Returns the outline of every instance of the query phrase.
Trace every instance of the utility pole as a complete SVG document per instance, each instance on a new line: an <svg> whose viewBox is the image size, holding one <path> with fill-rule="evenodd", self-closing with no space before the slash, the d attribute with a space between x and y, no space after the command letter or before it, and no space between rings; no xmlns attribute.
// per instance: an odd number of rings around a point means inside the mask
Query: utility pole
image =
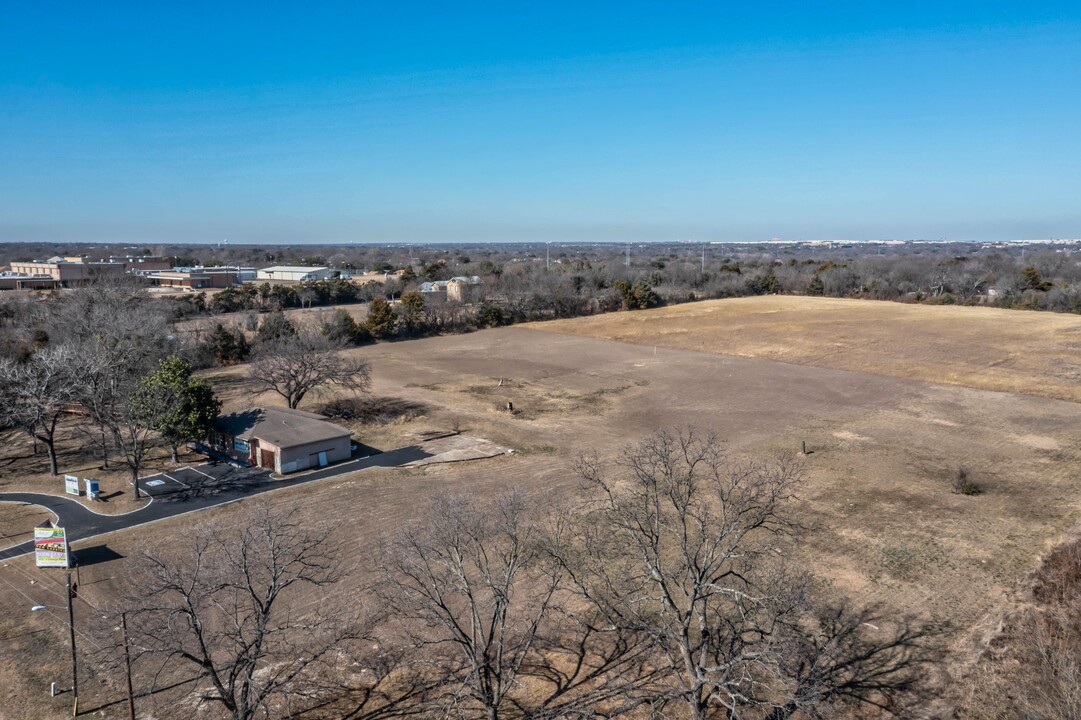
<svg viewBox="0 0 1081 720"><path fill-rule="evenodd" d="M126 672L126 681L129 711L129 720L136 720L135 706L132 681L131 664L128 635L126 621L126 610L121 613L121 623L123 639L124 657Z"/></svg>
<svg viewBox="0 0 1081 720"><path fill-rule="evenodd" d="M625 263L627 267L630 267L630 243L627 243L626 248L626 263Z"/></svg>
<svg viewBox="0 0 1081 720"><path fill-rule="evenodd" d="M706 246L703 243L701 251L701 271L704 275L705 259L705 250Z"/></svg>
<svg viewBox="0 0 1081 720"><path fill-rule="evenodd" d="M76 649L76 643L74 623L72 582L70 568L67 570L67 596L72 667L72 681L73 705L72 716L77 718L78 712L77 666Z"/></svg>
<svg viewBox="0 0 1081 720"><path fill-rule="evenodd" d="M67 597L68 621L71 652L72 672L72 692L73 696L72 717L78 717L78 704L77 659L73 604L74 596L71 573L69 565L66 581ZM44 605L35 605L30 608L31 612L44 611L58 606ZM51 695L55 695L55 688L56 684L54 681L51 688Z"/></svg>
<svg viewBox="0 0 1081 720"><path fill-rule="evenodd" d="M550 241L546 243L546 271L550 271Z"/></svg>

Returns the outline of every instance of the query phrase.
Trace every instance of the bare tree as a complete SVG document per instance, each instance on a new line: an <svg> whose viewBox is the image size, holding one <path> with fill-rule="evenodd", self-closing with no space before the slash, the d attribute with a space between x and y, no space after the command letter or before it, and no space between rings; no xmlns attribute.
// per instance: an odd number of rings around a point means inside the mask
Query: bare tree
<svg viewBox="0 0 1081 720"><path fill-rule="evenodd" d="M329 679L355 664L351 651L359 639L372 640L375 621L356 612L356 601L333 603L326 594L349 574L348 556L334 539L332 526L316 529L292 512L279 513L260 503L230 525L203 523L185 544L167 553L145 552L131 581L130 617L133 643L141 656L152 655L197 672L202 681L201 700L226 710L233 719L244 720L258 716L282 716L319 698ZM314 592L324 600L304 605L304 592Z"/></svg>
<svg viewBox="0 0 1081 720"><path fill-rule="evenodd" d="M120 437L128 395L139 379L154 369L161 358L169 354L171 342L163 308L146 294L145 289L126 280L104 278L92 284L79 288L61 297L46 319L54 334L65 339L77 349L82 376L76 389L78 402L97 427L92 437L100 445L104 465L108 467L110 447L120 447Z"/></svg>
<svg viewBox="0 0 1081 720"><path fill-rule="evenodd" d="M58 475L58 465L56 449L56 434L60 421L66 412L71 410L79 380L76 375L80 360L70 346L63 345L53 348L44 348L35 353L24 363L0 357L0 386L3 395L0 399L0 413L5 423L20 428L34 440L44 443L48 454L51 475Z"/></svg>
<svg viewBox="0 0 1081 720"><path fill-rule="evenodd" d="M544 561L535 541L536 532L520 496L512 495L502 498L497 512L491 518L464 496L447 496L437 499L423 520L404 531L384 555L383 565L389 589L386 602L395 604L401 614L424 628L413 636L417 644L431 649L440 674L461 680L449 701L456 705L472 700L490 720L497 720L518 680L518 672L528 655L556 594L560 576L557 564ZM448 648L446 653L437 652L440 647Z"/></svg>
<svg viewBox="0 0 1081 720"><path fill-rule="evenodd" d="M313 303L318 299L318 295L315 291L306 288L298 291L297 296L302 308L306 308L310 309Z"/></svg>
<svg viewBox="0 0 1081 720"><path fill-rule="evenodd" d="M344 348L340 343L332 342L320 333L303 331L291 336L283 336L262 344L256 358L251 364L250 375L256 387L261 390L272 390L284 398L290 408L295 409L307 394L329 385L333 385L356 392L366 392L371 385L368 361L344 356L338 352Z"/></svg>
<svg viewBox="0 0 1081 720"><path fill-rule="evenodd" d="M682 705L690 718L768 717L775 720L797 716L818 719L828 707L847 702L872 705L891 712L914 707L926 700L921 682L939 656L930 628L910 620L887 621L882 607L855 609L844 603L815 605L810 592L810 575L783 562L784 539L800 529L790 518L786 508L804 474L801 462L787 456L770 463L736 463L725 458L716 436L691 430L675 433L660 431L628 449L611 478L598 458L579 460L578 471L600 498L586 514L583 535L587 562L568 563L568 572L581 592L614 626L651 636L656 651L651 663L668 681L653 688L655 706Z"/></svg>
<svg viewBox="0 0 1081 720"><path fill-rule="evenodd" d="M428 698L430 711L462 717L507 718L573 717L591 713L594 706L607 703L612 709L632 704L635 678L650 675L637 664L645 657L638 641L605 626L588 607L571 608L562 565L548 547L561 529L537 517L533 508L516 492L501 497L491 509L483 509L466 495L439 497L421 520L405 529L383 552L384 602L400 616L410 640L429 665L432 676L442 678L442 690Z"/></svg>
<svg viewBox="0 0 1081 720"><path fill-rule="evenodd" d="M774 464L728 465L714 436L689 431L676 434L661 431L626 452L618 479L609 479L597 459L579 461L579 474L602 493L599 505L590 513L588 544L596 563L583 569L578 579L583 592L620 626L647 632L656 642L658 658L672 681L658 701L675 700L684 705L690 717L697 720L718 712L725 717L737 716L749 706L767 704L769 681L777 675L779 630L785 622L794 621L803 602L804 578L791 575L771 558L771 540L791 527L782 510L803 473L799 463L783 459Z"/></svg>

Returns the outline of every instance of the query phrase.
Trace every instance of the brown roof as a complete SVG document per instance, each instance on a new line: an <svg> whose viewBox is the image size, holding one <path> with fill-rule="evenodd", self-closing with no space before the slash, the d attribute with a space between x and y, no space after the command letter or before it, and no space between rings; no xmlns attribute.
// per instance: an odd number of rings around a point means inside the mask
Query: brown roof
<svg viewBox="0 0 1081 720"><path fill-rule="evenodd" d="M245 411L219 416L215 424L216 429L228 435L246 440L258 439L283 448L300 446L319 441L351 436L351 430L328 422L325 416L307 412L278 407L254 408Z"/></svg>

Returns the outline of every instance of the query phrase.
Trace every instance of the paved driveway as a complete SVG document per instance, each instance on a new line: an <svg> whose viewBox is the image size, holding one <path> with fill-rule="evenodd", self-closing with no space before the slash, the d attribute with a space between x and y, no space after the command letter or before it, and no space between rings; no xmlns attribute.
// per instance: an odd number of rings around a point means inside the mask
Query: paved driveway
<svg viewBox="0 0 1081 720"><path fill-rule="evenodd" d="M17 502L37 505L56 513L59 526L66 528L69 543L183 514L202 510L273 490L291 487L373 467L396 467L431 456L420 446L410 446L331 466L298 476L275 479L265 470L254 468L243 469L222 463L184 467L139 479L140 487L153 497L148 505L122 515L101 515L77 501L61 496L32 493L0 493L0 502ZM0 550L0 561L33 552L33 541Z"/></svg>

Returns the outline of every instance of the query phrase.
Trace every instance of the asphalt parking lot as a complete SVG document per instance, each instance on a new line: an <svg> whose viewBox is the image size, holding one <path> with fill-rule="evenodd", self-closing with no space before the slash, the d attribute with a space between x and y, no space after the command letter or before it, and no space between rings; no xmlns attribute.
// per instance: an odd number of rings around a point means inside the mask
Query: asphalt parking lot
<svg viewBox="0 0 1081 720"><path fill-rule="evenodd" d="M152 497L161 498L172 496L193 496L228 489L249 487L254 483L266 482L270 477L270 471L259 468L240 468L224 463L207 462L199 465L180 467L141 478L139 482L140 489Z"/></svg>

